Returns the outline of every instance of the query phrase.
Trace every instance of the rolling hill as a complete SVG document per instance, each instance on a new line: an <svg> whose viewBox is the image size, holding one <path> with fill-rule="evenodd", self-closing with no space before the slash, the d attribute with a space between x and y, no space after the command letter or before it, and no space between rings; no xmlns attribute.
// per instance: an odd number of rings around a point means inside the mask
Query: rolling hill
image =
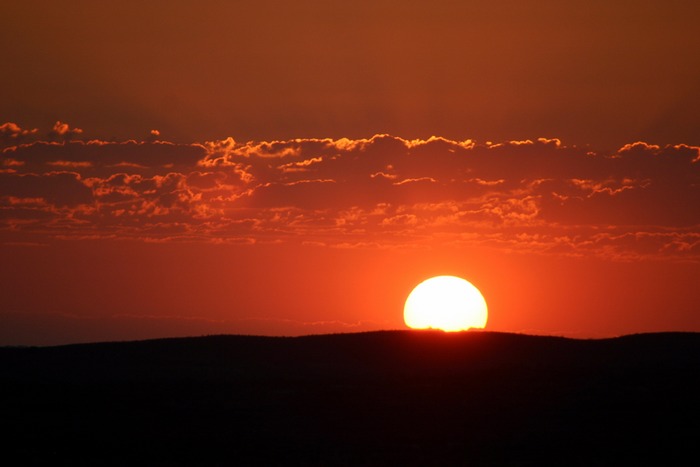
<svg viewBox="0 0 700 467"><path fill-rule="evenodd" d="M4 452L24 465L68 464L81 465L619 465L649 463L680 465L689 456L697 462L696 447L700 424L700 333L657 333L588 340L489 332L382 331L378 332L295 337L215 336L45 347L0 347L0 402L5 427Z"/></svg>

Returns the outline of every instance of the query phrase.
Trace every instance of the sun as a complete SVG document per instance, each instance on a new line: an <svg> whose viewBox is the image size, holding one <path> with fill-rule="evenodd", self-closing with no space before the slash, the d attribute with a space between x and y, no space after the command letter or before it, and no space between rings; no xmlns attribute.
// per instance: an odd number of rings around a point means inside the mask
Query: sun
<svg viewBox="0 0 700 467"><path fill-rule="evenodd" d="M426 280L417 285L409 295L404 305L404 320L408 327L418 329L434 328L450 332L466 330L472 328L484 328L487 322L488 314L486 302L482 294L476 287L466 280L455 276L437 276Z"/></svg>

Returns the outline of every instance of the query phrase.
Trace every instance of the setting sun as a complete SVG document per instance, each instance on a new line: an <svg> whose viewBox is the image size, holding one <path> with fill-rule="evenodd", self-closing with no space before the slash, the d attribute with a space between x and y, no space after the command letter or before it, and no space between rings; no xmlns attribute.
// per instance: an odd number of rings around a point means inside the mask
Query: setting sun
<svg viewBox="0 0 700 467"><path fill-rule="evenodd" d="M404 320L408 327L418 329L434 328L443 330L448 332L466 330L470 328L485 328L488 314L485 299L478 289L469 282L461 278L453 276L436 276L424 281L414 288L407 298L404 308Z"/></svg>

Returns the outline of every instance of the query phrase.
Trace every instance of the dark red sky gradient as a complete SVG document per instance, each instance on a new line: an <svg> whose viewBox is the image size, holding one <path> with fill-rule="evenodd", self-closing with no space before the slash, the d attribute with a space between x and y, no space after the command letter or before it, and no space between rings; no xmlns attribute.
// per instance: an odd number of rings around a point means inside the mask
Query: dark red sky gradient
<svg viewBox="0 0 700 467"><path fill-rule="evenodd" d="M169 140L185 143L231 137L241 141L325 137L365 138L382 132L413 139L436 135L458 140L500 141L554 136L568 143L610 150L640 139L655 144L700 144L700 74L698 22L700 7L696 1L470 1L303 1L124 1L104 3L88 1L41 2L29 1L5 2L0 20L4 73L0 74L0 122L11 121L26 127L47 128L58 119L86 129L86 136L107 139L139 138L155 127Z"/></svg>
<svg viewBox="0 0 700 467"><path fill-rule="evenodd" d="M664 330L700 331L700 91L700 40L695 27L700 11L695 2L445 2L235 2L121 2L110 5L72 1L15 3L0 19L5 71L0 77L0 344L40 344L222 333L283 335L402 328L402 303L414 285L433 274L455 274L469 279L483 291L491 311L487 329L589 337Z"/></svg>

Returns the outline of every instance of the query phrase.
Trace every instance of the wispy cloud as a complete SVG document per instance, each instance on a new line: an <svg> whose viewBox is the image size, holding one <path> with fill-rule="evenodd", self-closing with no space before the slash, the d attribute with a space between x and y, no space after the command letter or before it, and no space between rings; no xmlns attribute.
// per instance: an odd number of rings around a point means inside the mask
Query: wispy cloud
<svg viewBox="0 0 700 467"><path fill-rule="evenodd" d="M342 247L361 245L397 246L451 242L557 255L597 255L620 260L671 258L697 261L700 257L700 212L695 203L700 197L700 148L686 145L656 146L637 141L610 153L593 153L552 138L481 144L435 137L424 140L408 140L383 134L360 140L307 139L239 143L232 139L194 144L175 144L147 137L145 141L110 142L73 140L81 133L59 121L53 132L73 136L57 141L29 141L37 133L8 122L1 126L5 147L0 158L0 232L4 243L93 237L155 241L195 241L221 243L300 242Z"/></svg>

